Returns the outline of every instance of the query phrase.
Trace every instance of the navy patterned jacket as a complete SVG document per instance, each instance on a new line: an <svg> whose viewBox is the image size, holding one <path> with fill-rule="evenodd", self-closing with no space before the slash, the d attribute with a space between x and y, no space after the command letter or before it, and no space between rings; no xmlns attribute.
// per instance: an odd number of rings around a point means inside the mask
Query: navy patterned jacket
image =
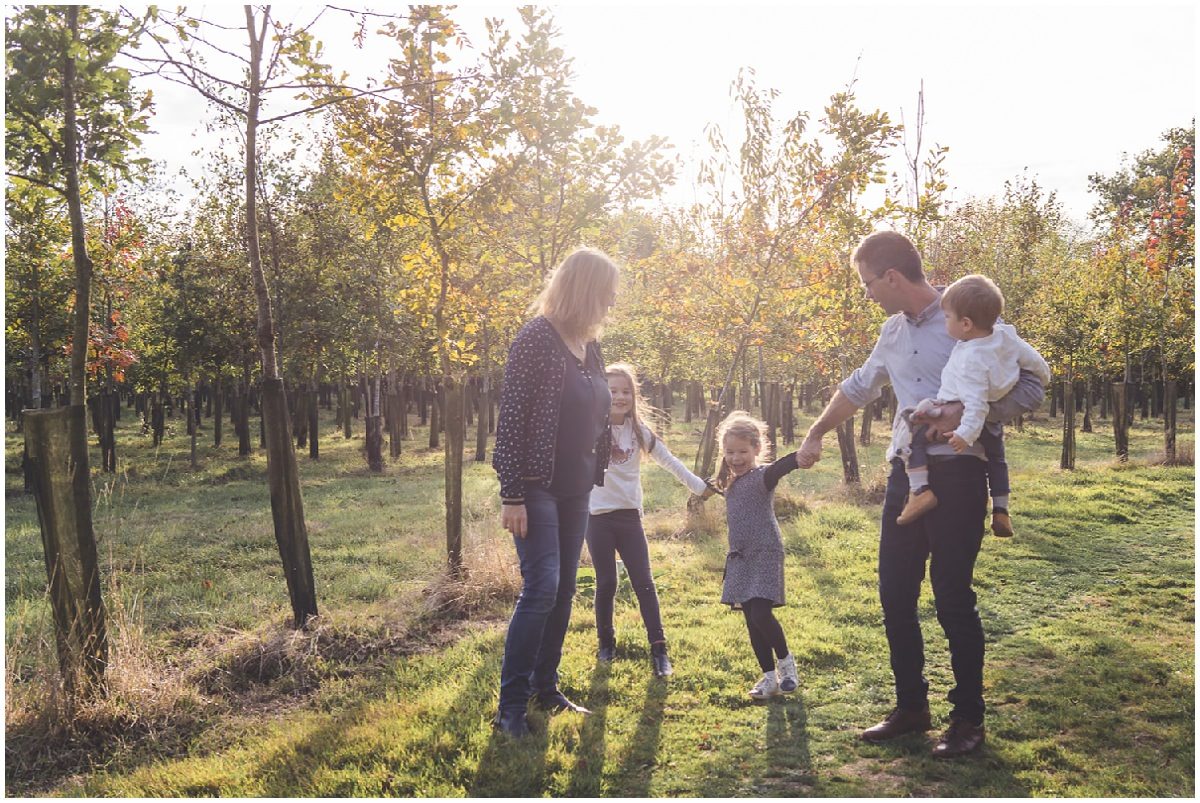
<svg viewBox="0 0 1200 803"><path fill-rule="evenodd" d="M506 504L520 504L530 483L546 488L552 480L560 402L568 359L550 322L543 316L538 316L521 328L509 349L500 399L492 464L500 479L500 496ZM602 485L609 460L611 436L610 428L606 426L596 444L597 459L595 485ZM586 345L587 350L596 356L600 365L605 366L598 343L593 341Z"/></svg>

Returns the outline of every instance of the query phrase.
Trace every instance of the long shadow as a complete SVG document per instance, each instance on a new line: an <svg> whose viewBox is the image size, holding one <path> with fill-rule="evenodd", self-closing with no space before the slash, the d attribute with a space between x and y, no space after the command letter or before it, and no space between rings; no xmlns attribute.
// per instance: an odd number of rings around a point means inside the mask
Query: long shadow
<svg viewBox="0 0 1200 803"><path fill-rule="evenodd" d="M649 681L636 729L620 762L618 773L622 780L620 794L625 797L647 797L657 759L662 720L669 686L665 679L655 678Z"/></svg>
<svg viewBox="0 0 1200 803"><path fill-rule="evenodd" d="M798 693L778 703L768 705L766 728L767 758L770 776L779 778L778 793L787 796L809 793L816 782L812 767L807 728L807 712L803 698Z"/></svg>
<svg viewBox="0 0 1200 803"><path fill-rule="evenodd" d="M566 793L570 797L599 797L601 792L601 783L606 753L606 722L609 699L609 682L612 665L598 660L592 674L586 703L594 713L586 717L580 733L580 742Z"/></svg>
<svg viewBox="0 0 1200 803"><path fill-rule="evenodd" d="M470 789L470 795L477 797L541 797L545 786L545 770L548 735L545 729L537 728L527 737L515 739L497 731L493 731L478 765L475 777Z"/></svg>

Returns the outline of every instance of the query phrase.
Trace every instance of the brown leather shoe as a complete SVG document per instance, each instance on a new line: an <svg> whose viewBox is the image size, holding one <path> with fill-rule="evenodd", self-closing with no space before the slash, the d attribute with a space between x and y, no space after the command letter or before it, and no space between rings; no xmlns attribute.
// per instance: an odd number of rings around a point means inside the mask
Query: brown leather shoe
<svg viewBox="0 0 1200 803"><path fill-rule="evenodd" d="M968 754L978 749L984 741L985 731L983 724L976 725L964 719L952 719L949 727L932 750L932 755L936 758L952 758Z"/></svg>
<svg viewBox="0 0 1200 803"><path fill-rule="evenodd" d="M1012 526L1010 515L1006 512L1002 511L993 511L991 528L994 535L998 537L1012 537L1014 533Z"/></svg>
<svg viewBox="0 0 1200 803"><path fill-rule="evenodd" d="M920 493L910 494L906 504L896 521L898 525L906 525L918 519L938 506L938 499L930 487Z"/></svg>
<svg viewBox="0 0 1200 803"><path fill-rule="evenodd" d="M932 726L928 704L924 708L917 710L910 710L897 707L881 722L863 731L860 735L861 739L868 742L882 742L908 733L923 732L929 730Z"/></svg>

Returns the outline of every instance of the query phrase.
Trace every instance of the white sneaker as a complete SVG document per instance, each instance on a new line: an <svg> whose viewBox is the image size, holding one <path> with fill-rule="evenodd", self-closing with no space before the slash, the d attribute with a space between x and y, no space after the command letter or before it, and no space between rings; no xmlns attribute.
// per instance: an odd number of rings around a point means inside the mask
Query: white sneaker
<svg viewBox="0 0 1200 803"><path fill-rule="evenodd" d="M751 698L757 700L766 699L780 694L780 687L776 679L776 672L766 672L758 682L748 693Z"/></svg>
<svg viewBox="0 0 1200 803"><path fill-rule="evenodd" d="M776 674L779 680L778 683L780 690L785 693L791 693L798 687L798 676L794 656L789 653L785 658L777 660L777 669Z"/></svg>

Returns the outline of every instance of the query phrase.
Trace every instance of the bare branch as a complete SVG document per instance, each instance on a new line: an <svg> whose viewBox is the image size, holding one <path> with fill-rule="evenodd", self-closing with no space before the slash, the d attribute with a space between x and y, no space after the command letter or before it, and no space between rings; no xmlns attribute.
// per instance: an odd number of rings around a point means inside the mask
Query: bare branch
<svg viewBox="0 0 1200 803"><path fill-rule="evenodd" d="M45 180L39 178L10 171L6 171L6 176L17 179L23 180L30 183L47 188L60 194L65 197L66 193L65 189Z"/></svg>

